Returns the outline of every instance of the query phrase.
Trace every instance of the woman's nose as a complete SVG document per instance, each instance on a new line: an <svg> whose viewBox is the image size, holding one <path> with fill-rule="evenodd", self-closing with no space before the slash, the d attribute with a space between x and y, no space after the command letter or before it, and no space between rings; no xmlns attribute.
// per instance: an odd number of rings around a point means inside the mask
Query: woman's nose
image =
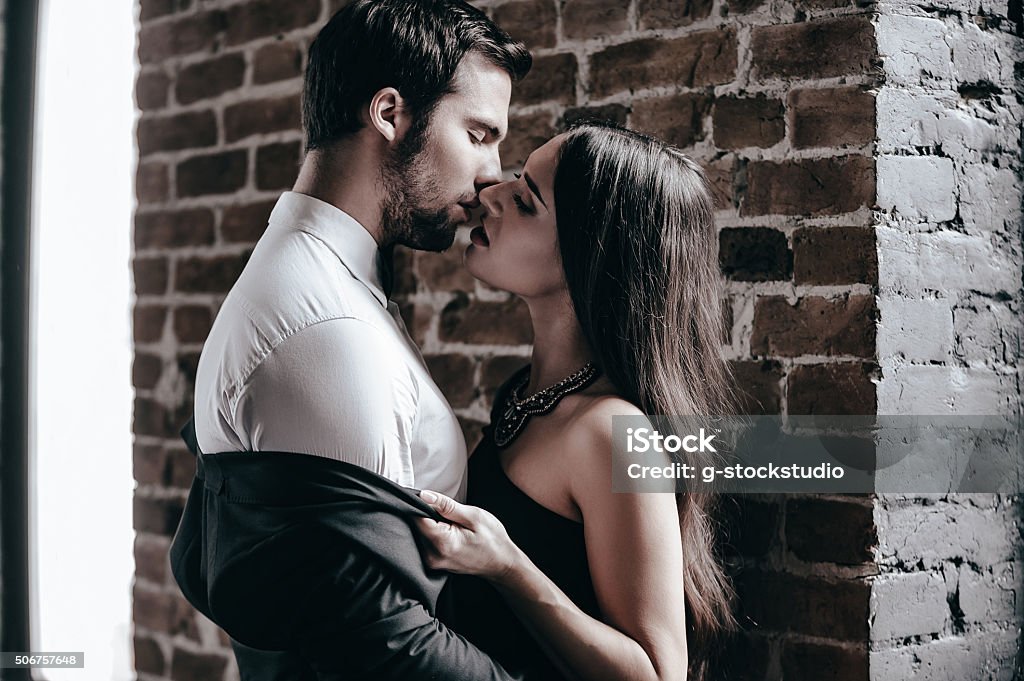
<svg viewBox="0 0 1024 681"><path fill-rule="evenodd" d="M479 200L485 210L487 215L494 216L499 216L501 213L499 193L501 184L494 184L484 188L478 193Z"/></svg>

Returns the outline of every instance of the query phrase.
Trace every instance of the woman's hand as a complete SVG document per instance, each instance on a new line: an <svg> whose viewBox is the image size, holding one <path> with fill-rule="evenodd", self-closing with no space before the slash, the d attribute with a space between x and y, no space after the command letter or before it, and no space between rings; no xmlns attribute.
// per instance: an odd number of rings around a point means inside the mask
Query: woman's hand
<svg viewBox="0 0 1024 681"><path fill-rule="evenodd" d="M481 508L462 504L442 494L424 489L419 496L452 524L440 522L427 518L416 518L416 525L426 540L424 560L428 567L457 573L475 575L494 581L502 581L514 570L521 552L509 537L503 525L495 516Z"/></svg>

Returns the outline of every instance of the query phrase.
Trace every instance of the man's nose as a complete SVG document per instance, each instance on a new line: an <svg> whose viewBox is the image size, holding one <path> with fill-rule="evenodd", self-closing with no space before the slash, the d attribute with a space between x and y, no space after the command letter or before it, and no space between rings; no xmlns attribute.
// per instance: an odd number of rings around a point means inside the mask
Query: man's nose
<svg viewBox="0 0 1024 681"><path fill-rule="evenodd" d="M483 188L500 182L502 177L500 157L497 145L492 146L493 151L488 154L478 173L476 180L476 184L478 192Z"/></svg>

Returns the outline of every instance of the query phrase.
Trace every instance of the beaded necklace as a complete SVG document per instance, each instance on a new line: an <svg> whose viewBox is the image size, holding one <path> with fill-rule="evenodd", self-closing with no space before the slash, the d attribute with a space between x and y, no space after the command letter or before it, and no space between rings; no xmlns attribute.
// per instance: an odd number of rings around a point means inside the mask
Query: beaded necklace
<svg viewBox="0 0 1024 681"><path fill-rule="evenodd" d="M525 388L529 378L529 370L524 370L521 377L510 389L503 409L495 425L494 434L495 443L500 447L505 447L515 439L524 428L530 417L549 413L564 396L583 389L595 381L601 372L592 362L556 383L525 398L521 397L521 391Z"/></svg>

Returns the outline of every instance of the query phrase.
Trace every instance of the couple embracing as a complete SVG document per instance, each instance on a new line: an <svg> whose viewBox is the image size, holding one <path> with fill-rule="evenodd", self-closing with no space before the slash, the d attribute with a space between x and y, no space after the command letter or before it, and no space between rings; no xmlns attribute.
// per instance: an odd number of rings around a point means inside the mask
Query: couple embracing
<svg viewBox="0 0 1024 681"><path fill-rule="evenodd" d="M407 679L605 679L665 681L702 678L714 634L730 626L730 587L714 554L710 496L611 492L613 415L730 413L729 370L720 353L721 307L712 198L700 166L660 140L601 122L576 125L534 150L516 178L502 181L498 146L506 134L511 89L530 69L531 55L478 10L458 0L354 0L331 18L310 48L302 101L307 153L293 190L282 194L243 273L224 301L202 352L196 380L195 416L182 432L197 458L197 472L171 551L172 572L188 600L229 634L242 680ZM389 294L393 246L439 252L452 246L456 230L479 217L463 260L474 278L526 301L535 337L531 362L497 389L490 423L471 457L452 409L432 379Z"/></svg>

